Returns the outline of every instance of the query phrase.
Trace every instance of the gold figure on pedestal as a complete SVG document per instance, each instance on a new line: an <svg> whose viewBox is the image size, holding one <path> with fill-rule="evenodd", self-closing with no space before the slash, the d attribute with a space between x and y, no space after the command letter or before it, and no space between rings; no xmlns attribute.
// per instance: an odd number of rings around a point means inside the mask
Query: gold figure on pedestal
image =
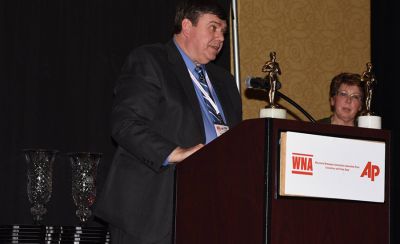
<svg viewBox="0 0 400 244"><path fill-rule="evenodd" d="M365 115L373 115L373 113L371 110L371 103L373 91L373 87L377 82L375 76L372 71L372 67L373 69L372 63L369 62L365 65L367 66L367 70L362 73L361 77L361 81L364 82L365 90L365 94L366 98L365 99L365 112L362 114Z"/></svg>
<svg viewBox="0 0 400 244"><path fill-rule="evenodd" d="M279 65L276 61L276 53L271 51L270 56L270 60L265 63L262 68L262 72L266 72L265 80L266 78L269 82L270 87L269 92L269 98L270 108L275 108L279 107L275 104L275 101L276 85L278 81L278 76L279 74L280 76L281 72Z"/></svg>

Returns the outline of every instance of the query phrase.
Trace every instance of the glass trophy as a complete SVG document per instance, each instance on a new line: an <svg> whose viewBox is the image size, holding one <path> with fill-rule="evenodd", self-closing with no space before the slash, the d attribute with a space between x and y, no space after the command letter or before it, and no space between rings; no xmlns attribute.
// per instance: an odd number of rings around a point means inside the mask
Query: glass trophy
<svg viewBox="0 0 400 244"><path fill-rule="evenodd" d="M28 198L32 206L30 210L35 224L42 224L43 216L47 212L46 205L49 201L51 197L52 191L53 165L56 155L59 152L55 150L37 149L24 149L25 158L27 163L27 192Z"/></svg>
<svg viewBox="0 0 400 244"><path fill-rule="evenodd" d="M72 195L73 201L76 207L76 215L80 221L81 225L85 225L89 219L92 215L91 207L95 201L96 195L96 182L97 168L102 155L101 153L85 152L76 152L72 153L68 153L69 158L71 163L72 173Z"/></svg>

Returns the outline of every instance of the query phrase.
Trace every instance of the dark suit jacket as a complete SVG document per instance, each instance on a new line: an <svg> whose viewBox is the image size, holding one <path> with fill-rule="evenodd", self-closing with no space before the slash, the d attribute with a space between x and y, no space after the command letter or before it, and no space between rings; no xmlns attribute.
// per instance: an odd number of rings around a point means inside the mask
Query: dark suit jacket
<svg viewBox="0 0 400 244"><path fill-rule="evenodd" d="M129 55L115 89L115 96L112 114L112 136L119 145L115 155L104 187L96 203L95 214L111 224L124 230L130 234L149 241L157 241L172 231L173 217L174 166L162 166L164 161L176 146L191 147L205 142L204 128L200 106L190 77L183 59L172 40L166 44L147 45L136 49ZM228 126L231 128L240 122L242 118L241 99L231 73L209 62L206 69L223 109Z"/></svg>

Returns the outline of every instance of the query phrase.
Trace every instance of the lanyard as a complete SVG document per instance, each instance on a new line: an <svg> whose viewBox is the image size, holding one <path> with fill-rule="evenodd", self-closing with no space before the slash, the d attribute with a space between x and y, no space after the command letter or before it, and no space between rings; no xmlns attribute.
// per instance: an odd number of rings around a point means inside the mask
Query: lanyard
<svg viewBox="0 0 400 244"><path fill-rule="evenodd" d="M204 89L198 80L192 73L189 69L188 69L190 76L197 87L198 87L202 94L205 99L207 99L207 100L214 109L216 112L218 116L220 113L218 108L214 101L210 96L210 94L206 91ZM206 72L205 75L205 76L207 84L209 87L210 88L210 81L208 76ZM211 92L211 88L210 90L209 88L210 92Z"/></svg>

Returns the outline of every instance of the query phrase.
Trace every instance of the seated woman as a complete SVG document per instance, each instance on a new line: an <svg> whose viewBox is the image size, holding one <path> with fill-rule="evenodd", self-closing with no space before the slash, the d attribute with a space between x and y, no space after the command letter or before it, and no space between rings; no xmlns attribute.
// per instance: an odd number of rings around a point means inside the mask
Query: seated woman
<svg viewBox="0 0 400 244"><path fill-rule="evenodd" d="M317 121L320 123L324 123L329 124L351 126L355 126L356 119L359 113L362 111L364 102L364 90L363 83L359 74L347 73L341 73L333 78L330 85L329 99L331 107L332 112L333 112L331 116Z"/></svg>

